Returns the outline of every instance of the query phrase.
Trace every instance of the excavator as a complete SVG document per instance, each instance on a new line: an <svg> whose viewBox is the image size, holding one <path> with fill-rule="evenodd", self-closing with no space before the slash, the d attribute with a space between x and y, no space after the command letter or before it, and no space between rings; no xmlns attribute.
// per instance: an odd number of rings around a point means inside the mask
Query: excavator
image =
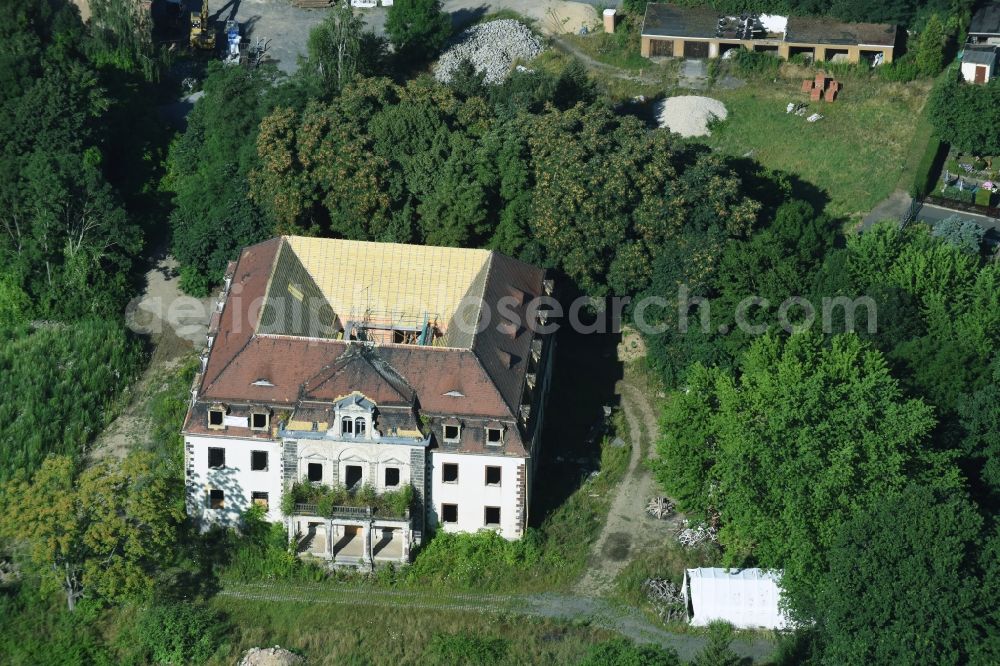
<svg viewBox="0 0 1000 666"><path fill-rule="evenodd" d="M192 12L190 16L190 43L192 48L204 50L214 50L216 46L216 36L215 31L209 20L209 15L208 0L202 0L200 14L196 12Z"/></svg>

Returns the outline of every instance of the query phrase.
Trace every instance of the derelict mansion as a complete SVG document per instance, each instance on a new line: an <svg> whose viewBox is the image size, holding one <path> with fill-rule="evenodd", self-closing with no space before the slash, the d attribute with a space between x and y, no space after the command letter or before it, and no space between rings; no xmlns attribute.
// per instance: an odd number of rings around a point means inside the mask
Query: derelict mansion
<svg viewBox="0 0 1000 666"><path fill-rule="evenodd" d="M269 521L284 523L299 550L334 563L368 565L380 561L406 561L430 528L464 532L491 529L512 540L524 533L551 369L554 338L525 325L529 316L541 317L531 300L553 292L542 270L491 251L281 236L247 248L227 271L183 429L188 513L203 525L237 525L244 510L258 504ZM343 501L309 503L292 491L324 489ZM502 299L510 321L492 311ZM486 313L493 316L488 326L477 326ZM397 499L407 490L405 508Z"/></svg>

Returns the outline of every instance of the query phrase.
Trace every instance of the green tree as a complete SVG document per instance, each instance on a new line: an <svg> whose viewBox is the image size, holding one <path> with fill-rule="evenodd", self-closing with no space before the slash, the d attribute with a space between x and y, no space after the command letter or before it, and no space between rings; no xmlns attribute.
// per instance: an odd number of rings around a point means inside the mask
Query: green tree
<svg viewBox="0 0 1000 666"><path fill-rule="evenodd" d="M732 626L725 622L715 621L708 626L708 643L692 662L690 666L738 666L744 662L735 654L730 647L734 632Z"/></svg>
<svg viewBox="0 0 1000 666"><path fill-rule="evenodd" d="M822 646L822 664L841 665L888 663L901 665L990 663L976 654L987 629L982 616L993 610L981 592L975 552L983 523L972 505L958 491L939 491L923 486L909 486L859 511L843 524L830 545L828 575L818 577L814 584L814 614Z"/></svg>
<svg viewBox="0 0 1000 666"><path fill-rule="evenodd" d="M722 372L696 363L687 374L685 387L673 395L665 407L662 422L662 436L657 446L659 455L654 464L653 470L657 480L684 511L704 517L704 513L712 504L712 468L717 458L718 434L718 421L714 415L716 383L722 378Z"/></svg>
<svg viewBox="0 0 1000 666"><path fill-rule="evenodd" d="M258 160L255 148L260 121L271 108L267 95L274 81L273 70L259 68L251 70L213 63L204 84L204 95L189 115L187 128L171 147L168 162L167 183L174 193L175 209L171 215L172 251L182 265L181 273L182 287L190 293L204 296L212 283L219 280L228 262L236 257L241 248L264 239L276 231L266 213L247 197L250 189L249 175Z"/></svg>
<svg viewBox="0 0 1000 666"><path fill-rule="evenodd" d="M308 57L303 64L305 70L318 81L326 96L336 94L353 81L363 66L361 60L364 35L364 20L354 13L350 3L339 3L333 7L321 23L311 30L307 45Z"/></svg>
<svg viewBox="0 0 1000 666"><path fill-rule="evenodd" d="M937 14L933 14L926 23L918 38L916 50L916 61L921 73L927 76L935 76L944 68L944 53L947 37L944 24Z"/></svg>
<svg viewBox="0 0 1000 666"><path fill-rule="evenodd" d="M440 0L399 0L389 8L385 25L385 29L402 63L412 59L423 62L433 57L441 50L452 31L450 15L442 10Z"/></svg>
<svg viewBox="0 0 1000 666"><path fill-rule="evenodd" d="M1000 79L993 79L985 85L972 85L960 82L957 77L949 76L944 84L935 86L928 102L930 117L938 137L958 150L979 155L1000 153L1000 135L990 129L1000 124Z"/></svg>
<svg viewBox="0 0 1000 666"><path fill-rule="evenodd" d="M2 492L4 512L0 517L0 536L26 544L30 567L39 577L45 590L64 594L71 612L81 597L88 596L114 600L147 596L152 592L153 576L157 564L173 543L176 525L183 517L176 480L159 467L150 454L133 453L123 461L103 461L90 467L77 477L72 460L64 456L48 457L32 478L22 475L7 483Z"/></svg>
<svg viewBox="0 0 1000 666"><path fill-rule="evenodd" d="M975 391L960 398L957 404L957 410L962 431L959 447L966 466L966 472L972 482L974 493L984 506L994 506L996 500L1000 498L1000 362L996 358L991 365L991 380Z"/></svg>
<svg viewBox="0 0 1000 666"><path fill-rule="evenodd" d="M0 328L0 443L0 481L7 479L16 471L30 474L35 471L49 453L77 457L117 413L122 391L140 370L142 355L137 340L127 333L121 322L108 319L84 319L70 324L50 323L6 329Z"/></svg>
<svg viewBox="0 0 1000 666"><path fill-rule="evenodd" d="M713 393L696 401L691 419L710 419L706 428L718 433L711 470L712 493L703 490L721 517L720 542L725 547L725 563L736 566L751 562L784 570L784 587L803 603L817 579L827 571L826 553L843 523L858 509L877 505L884 495L902 487L911 479L924 479L945 488L958 484L958 474L947 456L927 450L926 441L935 424L932 408L920 401L904 398L896 381L889 374L882 355L864 345L853 335L836 336L826 345L820 335L797 334L785 341L769 335L758 340L742 358L739 378L720 377ZM676 468L674 473L690 477L685 483L694 489L705 483L705 471L696 465ZM691 436L675 427L664 430L664 441Z"/></svg>

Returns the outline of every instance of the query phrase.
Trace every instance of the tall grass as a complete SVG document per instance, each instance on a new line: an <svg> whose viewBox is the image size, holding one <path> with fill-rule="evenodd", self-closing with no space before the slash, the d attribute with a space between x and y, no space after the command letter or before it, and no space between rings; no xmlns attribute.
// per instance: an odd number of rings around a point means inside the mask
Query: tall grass
<svg viewBox="0 0 1000 666"><path fill-rule="evenodd" d="M296 650L305 656L310 664L355 664L386 665L439 663L460 647L469 649L465 656L449 663L490 663L490 659L502 654L502 664L578 664L593 643L609 637L606 632L584 626L573 626L560 622L498 617L488 614L432 609L390 609L360 605L316 604L277 601L265 603L221 596L211 602L240 629L229 654L207 663L212 664L232 664L249 647L279 645Z"/></svg>

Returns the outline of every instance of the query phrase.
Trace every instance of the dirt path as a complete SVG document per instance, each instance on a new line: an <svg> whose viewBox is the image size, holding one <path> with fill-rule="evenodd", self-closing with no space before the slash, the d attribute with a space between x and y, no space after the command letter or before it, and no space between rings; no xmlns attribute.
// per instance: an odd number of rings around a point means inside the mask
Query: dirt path
<svg viewBox="0 0 1000 666"><path fill-rule="evenodd" d="M126 314L126 320L131 330L148 337L151 348L151 358L141 378L130 388L131 398L127 407L97 438L90 450L87 460L96 461L110 455L122 458L131 450L147 443L151 425L147 411L148 399L164 388L170 372L175 369L196 350L203 347L214 301L212 297L197 299L185 296L180 290L176 262L170 255L159 259L146 275L145 291L131 303Z"/></svg>
<svg viewBox="0 0 1000 666"><path fill-rule="evenodd" d="M618 79L629 80L651 85L658 85L663 83L662 78L649 75L634 74L615 66L600 62L579 49L566 40L551 34L552 45L556 48L578 59L588 68L599 71Z"/></svg>
<svg viewBox="0 0 1000 666"><path fill-rule="evenodd" d="M704 648L706 640L702 635L673 633L656 626L633 609L619 607L600 599L564 594L510 595L430 592L346 586L281 584L245 584L227 583L218 594L222 596L258 601L338 604L372 606L399 609L465 611L501 615L516 615L576 622L584 621L621 634L636 642L656 644L676 651L682 660L690 661ZM739 655L759 662L769 658L775 646L769 641L736 639L730 646Z"/></svg>
<svg viewBox="0 0 1000 666"><path fill-rule="evenodd" d="M655 437L658 430L658 422L655 411L641 388L623 379L616 387L627 421L632 449L628 470L616 490L607 519L593 547L588 568L573 590L578 594L588 596L600 596L609 591L616 576L638 552L658 546L671 536L680 518L676 515L667 520L655 520L644 511L650 498L660 493L646 462L655 456Z"/></svg>

